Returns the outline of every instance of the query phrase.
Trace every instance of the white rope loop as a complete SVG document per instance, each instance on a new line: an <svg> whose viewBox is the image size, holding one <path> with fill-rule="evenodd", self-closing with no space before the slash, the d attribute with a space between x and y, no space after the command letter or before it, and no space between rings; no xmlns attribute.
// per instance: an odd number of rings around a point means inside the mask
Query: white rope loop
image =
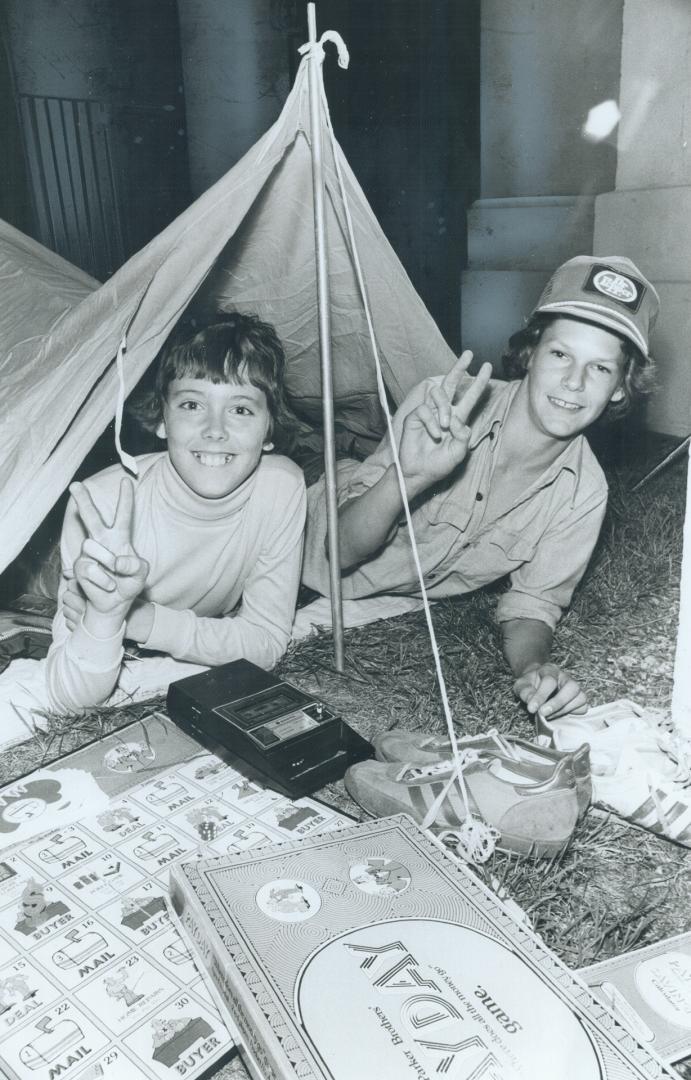
<svg viewBox="0 0 691 1080"><path fill-rule="evenodd" d="M118 381L118 393L116 406L114 438L117 452L124 467L137 477L139 473L137 460L123 449L121 441L121 432L124 408L125 396L124 357L127 346L126 335L123 335L117 351L116 361Z"/></svg>
<svg viewBox="0 0 691 1080"><path fill-rule="evenodd" d="M339 68L348 69L350 59L348 50L341 36L337 31L327 30L322 35L318 42L308 42L299 47L298 52L304 57L315 58L319 64L323 64L325 54L324 43L330 42L336 45Z"/></svg>

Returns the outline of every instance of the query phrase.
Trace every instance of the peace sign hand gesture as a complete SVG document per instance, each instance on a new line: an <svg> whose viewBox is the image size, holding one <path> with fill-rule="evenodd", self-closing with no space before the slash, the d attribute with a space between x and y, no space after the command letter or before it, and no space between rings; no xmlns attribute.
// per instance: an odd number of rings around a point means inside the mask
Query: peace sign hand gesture
<svg viewBox="0 0 691 1080"><path fill-rule="evenodd" d="M432 387L426 401L411 412L404 421L399 450L399 455L409 497L414 497L445 477L466 458L471 431L467 421L484 392L492 375L492 366L485 362L468 388L457 398L460 384L472 359L472 352L465 351L441 383Z"/></svg>
<svg viewBox="0 0 691 1080"><path fill-rule="evenodd" d="M115 617L121 623L133 601L144 588L149 569L148 563L137 555L132 544L132 527L134 492L132 481L128 478L122 478L113 523L107 524L86 487L78 482L70 486L70 492L75 501L79 515L88 534L83 543L81 553L74 566L74 575L87 601L98 614Z"/></svg>

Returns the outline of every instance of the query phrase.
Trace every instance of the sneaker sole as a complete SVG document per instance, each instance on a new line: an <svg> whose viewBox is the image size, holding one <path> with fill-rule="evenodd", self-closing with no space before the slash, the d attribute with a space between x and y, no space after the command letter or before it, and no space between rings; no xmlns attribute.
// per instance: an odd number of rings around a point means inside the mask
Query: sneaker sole
<svg viewBox="0 0 691 1080"><path fill-rule="evenodd" d="M505 830L499 830L500 836L496 844L496 849L504 853L537 858L549 858L560 854L567 846L573 834L577 821L574 790L574 813L563 834L552 837L543 836L537 839ZM397 801L393 796L389 796L366 786L362 788L357 780L358 772L357 766L353 766L346 773L344 780L347 792L369 817L376 818L402 813L417 821L413 807ZM429 831L438 837L442 834L458 831L462 824L454 825L440 823L429 827ZM367 804L383 798L390 803L378 811L370 810ZM563 799L555 799L558 809L563 809Z"/></svg>

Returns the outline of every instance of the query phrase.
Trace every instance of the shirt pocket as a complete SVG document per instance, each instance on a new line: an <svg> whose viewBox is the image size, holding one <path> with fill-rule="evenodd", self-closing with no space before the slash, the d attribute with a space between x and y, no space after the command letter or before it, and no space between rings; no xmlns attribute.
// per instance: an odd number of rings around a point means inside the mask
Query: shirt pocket
<svg viewBox="0 0 691 1080"><path fill-rule="evenodd" d="M509 565L515 566L532 560L537 547L538 541L536 537L517 532L501 527L495 527L485 536L485 543L501 552Z"/></svg>

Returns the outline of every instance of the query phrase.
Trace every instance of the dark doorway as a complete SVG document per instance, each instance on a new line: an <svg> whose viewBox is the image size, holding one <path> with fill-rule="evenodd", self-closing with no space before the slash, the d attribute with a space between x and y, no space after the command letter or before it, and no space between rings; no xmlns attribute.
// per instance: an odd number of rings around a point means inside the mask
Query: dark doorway
<svg viewBox="0 0 691 1080"><path fill-rule="evenodd" d="M352 55L349 71L340 71L332 57L325 63L325 79L335 131L375 213L418 291L451 347L460 348L460 279L466 256L466 209L479 193L479 0L382 0L374 5L366 0L320 0L317 6L318 32L332 28L342 33Z"/></svg>
<svg viewBox="0 0 691 1080"><path fill-rule="evenodd" d="M15 190L4 199L7 210L21 220L12 221L47 246L101 280L108 276L171 221L189 202L189 191L177 11L176 0L70 0L69 4L47 4L42 0L5 0L2 8L4 45L13 83L15 107L25 176L15 164ZM25 182L28 198L16 188Z"/></svg>

